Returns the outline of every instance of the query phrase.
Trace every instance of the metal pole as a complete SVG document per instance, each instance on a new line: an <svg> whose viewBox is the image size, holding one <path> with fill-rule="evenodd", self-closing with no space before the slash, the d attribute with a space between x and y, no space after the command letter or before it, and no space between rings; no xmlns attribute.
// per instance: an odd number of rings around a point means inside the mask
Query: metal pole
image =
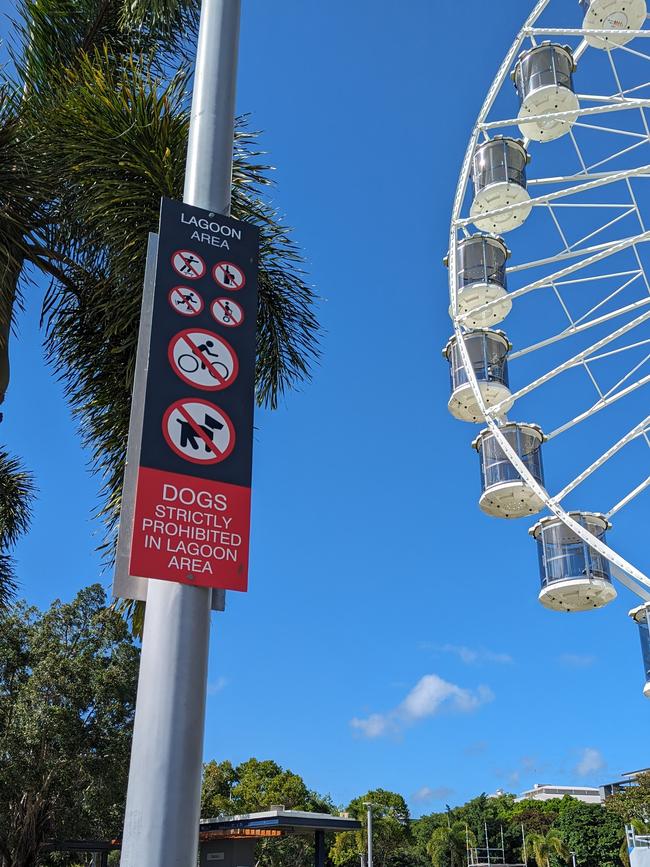
<svg viewBox="0 0 650 867"><path fill-rule="evenodd" d="M367 867L373 867L373 824L372 826L373 819L372 808L374 806L370 803L366 803L367 811L367 847L368 851L367 862Z"/></svg>
<svg viewBox="0 0 650 867"><path fill-rule="evenodd" d="M197 857L209 639L211 590L150 579L148 590L122 849L121 867L195 867ZM199 33L187 157L184 202L226 215L230 209L236 78L241 0L203 0Z"/></svg>

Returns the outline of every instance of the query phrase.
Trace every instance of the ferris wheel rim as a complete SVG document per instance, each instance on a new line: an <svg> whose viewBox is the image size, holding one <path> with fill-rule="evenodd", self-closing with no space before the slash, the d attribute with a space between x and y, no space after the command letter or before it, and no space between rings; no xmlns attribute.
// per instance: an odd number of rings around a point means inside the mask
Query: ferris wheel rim
<svg viewBox="0 0 650 867"><path fill-rule="evenodd" d="M483 421L521 478L534 494L542 500L546 509L559 520L580 539L605 558L612 566L614 576L644 600L645 605L650 599L646 588L650 588L650 578L574 519L575 510L567 510L536 480L503 434L499 421L487 406L465 343L462 316L459 318L458 265L458 246L469 237L467 230L470 224L476 225L475 219L461 217L469 182L473 158L482 136L489 141L488 130L497 126L485 123L489 113L515 62L522 45L535 31L535 24L552 0L538 0L511 45L489 89L474 126L463 161L454 199L449 235L448 261L450 296L450 314L454 329L454 334L462 359L466 378ZM584 29L550 28L552 35L579 35L584 38L574 55L580 56L587 46ZM631 239L631 245L650 240L650 230ZM634 170L635 174L650 174L650 164ZM520 118L503 123L504 127L516 123ZM516 209L517 203L500 210L504 211ZM640 31L644 37L650 36L650 31ZM635 102L650 105L650 99ZM459 230L465 234L459 240ZM563 112L568 115L576 112Z"/></svg>

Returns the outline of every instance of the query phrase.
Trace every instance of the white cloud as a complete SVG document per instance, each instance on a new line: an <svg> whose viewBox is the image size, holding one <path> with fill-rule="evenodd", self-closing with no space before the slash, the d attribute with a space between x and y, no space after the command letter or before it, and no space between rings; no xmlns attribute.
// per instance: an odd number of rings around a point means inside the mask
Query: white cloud
<svg viewBox="0 0 650 867"><path fill-rule="evenodd" d="M351 727L366 737L374 738L390 734L396 734L404 728L428 717L434 716L444 707L463 713L471 712L495 697L488 687L480 686L475 690L468 690L446 681L434 673L423 676L399 705L386 713L374 713L365 718L353 718L350 723Z"/></svg>
<svg viewBox="0 0 650 867"><path fill-rule="evenodd" d="M513 660L512 656L506 653L496 652L483 648L472 648L462 645L445 644L439 648L441 652L457 655L463 663L470 665L480 663L507 664L511 664Z"/></svg>
<svg viewBox="0 0 650 867"><path fill-rule="evenodd" d="M445 786L433 787L423 786L411 795L411 800L416 803L424 803L432 801L445 799L454 794L454 789Z"/></svg>
<svg viewBox="0 0 650 867"><path fill-rule="evenodd" d="M598 749L588 747L583 749L580 760L575 768L575 772L580 776L584 777L601 770L605 767L605 760L601 753Z"/></svg>
<svg viewBox="0 0 650 867"><path fill-rule="evenodd" d="M207 692L208 695L215 695L222 691L228 684L228 681L225 677L221 676L214 681L208 683Z"/></svg>
<svg viewBox="0 0 650 867"><path fill-rule="evenodd" d="M565 653L560 656L559 660L562 665L572 668L586 668L592 666L596 661L596 657L592 655Z"/></svg>

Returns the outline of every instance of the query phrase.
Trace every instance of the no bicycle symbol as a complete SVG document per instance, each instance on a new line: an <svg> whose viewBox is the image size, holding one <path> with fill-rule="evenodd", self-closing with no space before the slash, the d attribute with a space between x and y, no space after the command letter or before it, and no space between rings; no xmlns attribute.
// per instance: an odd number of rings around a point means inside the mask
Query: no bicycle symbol
<svg viewBox="0 0 650 867"><path fill-rule="evenodd" d="M185 278L194 280L203 277L206 271L206 266L204 261L198 254L188 250L177 250L172 257L172 264L176 272L181 276Z"/></svg>
<svg viewBox="0 0 650 867"><path fill-rule="evenodd" d="M213 269L213 278L223 289L232 290L239 290L245 285L246 279L244 273L240 267L231 262L223 261L216 264Z"/></svg>
<svg viewBox="0 0 650 867"><path fill-rule="evenodd" d="M184 286L177 286L172 289L169 294L169 302L172 308L178 313L185 316L194 316L199 314L203 309L204 303L202 297L194 290Z"/></svg>
<svg viewBox="0 0 650 867"><path fill-rule="evenodd" d="M162 428L165 439L172 450L182 458L193 463L209 465L225 460L231 453L235 444L235 432L233 424L225 412L213 404L197 398L184 398L171 405L164 415Z"/></svg>
<svg viewBox="0 0 650 867"><path fill-rule="evenodd" d="M239 366L235 351L224 339L209 331L187 329L175 335L169 343L168 356L171 365L177 375L187 383L201 389L214 391L226 388L236 379Z"/></svg>
<svg viewBox="0 0 650 867"><path fill-rule="evenodd" d="M241 324L244 318L244 312L241 306L235 302L227 298L218 298L212 303L211 310L212 314L217 322L228 327L235 327Z"/></svg>

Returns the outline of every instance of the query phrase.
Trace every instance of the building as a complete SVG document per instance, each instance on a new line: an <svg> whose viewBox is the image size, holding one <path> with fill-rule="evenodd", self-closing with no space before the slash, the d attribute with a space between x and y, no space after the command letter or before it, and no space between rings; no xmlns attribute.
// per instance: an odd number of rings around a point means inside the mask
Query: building
<svg viewBox="0 0 650 867"><path fill-rule="evenodd" d="M521 801L527 799L542 801L569 796L588 804L601 804L603 800L600 789L596 787L570 786L539 784L535 784L533 788L522 793L516 800Z"/></svg>
<svg viewBox="0 0 650 867"><path fill-rule="evenodd" d="M605 784L600 787L601 795L603 801L612 795L620 792L636 784L638 774L650 772L650 769L646 768L631 772L627 772L622 774L623 779Z"/></svg>

